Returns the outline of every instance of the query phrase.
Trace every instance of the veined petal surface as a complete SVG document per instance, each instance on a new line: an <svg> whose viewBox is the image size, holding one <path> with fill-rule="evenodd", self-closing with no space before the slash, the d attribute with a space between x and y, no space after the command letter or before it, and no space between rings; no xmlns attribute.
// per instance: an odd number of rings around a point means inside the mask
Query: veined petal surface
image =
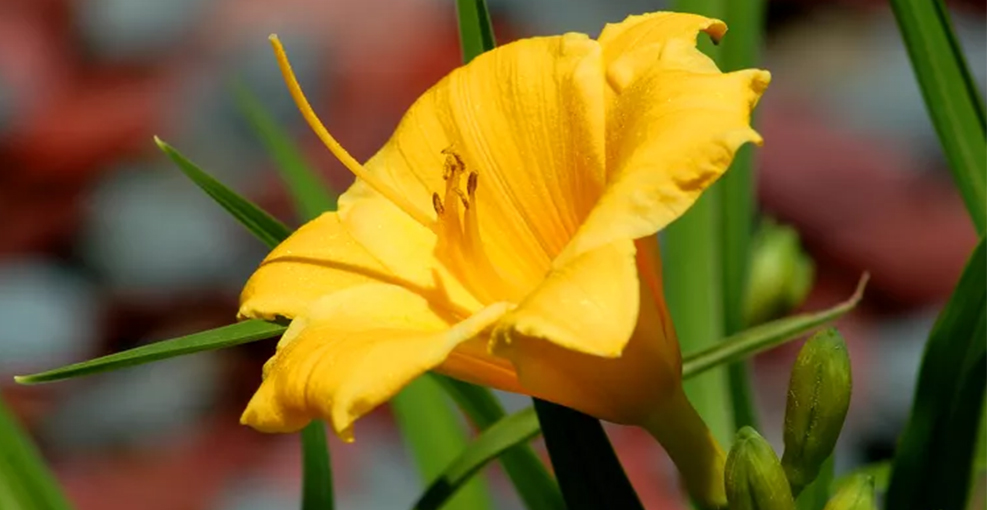
<svg viewBox="0 0 987 510"><path fill-rule="evenodd" d="M495 304L458 323L443 311L434 309L426 298L397 286L375 282L348 288L321 298L295 319L279 343L276 354L265 365L263 382L244 412L241 421L261 431L286 432L299 430L315 417L327 418L337 433L345 440L352 440L352 424L356 419L390 398L413 379L441 364L455 347L480 335L508 309L506 304Z"/></svg>
<svg viewBox="0 0 987 510"><path fill-rule="evenodd" d="M761 143L761 138L750 126L750 114L770 80L770 74L756 69L723 74L695 46L695 32L702 27L700 22L692 28L692 37L678 36L645 45L615 59L608 67L608 77L616 90L608 104L606 155L608 173L605 191L560 258L566 259L619 239L636 239L652 235L683 214L707 188L727 170L738 148L746 142ZM653 36L659 30L647 30L648 24L660 24L665 17L653 16L637 22L623 33L615 33L613 41L622 41L636 31ZM630 58L629 71L613 71L625 58ZM615 72L624 78L611 78Z"/></svg>
<svg viewBox="0 0 987 510"><path fill-rule="evenodd" d="M620 357L638 319L639 297L634 242L622 240L580 255L563 266L552 270L540 285L515 309L505 316L494 332L494 353L501 344L512 342L514 336L543 339L563 348L595 356L610 358Z"/></svg>
<svg viewBox="0 0 987 510"><path fill-rule="evenodd" d="M466 173L478 173L475 204L479 209L477 221L483 248L507 290L505 298L518 302L542 279L555 255L562 249L600 195L604 182L605 84L600 46L583 34L568 35L520 40L479 56L468 65L454 71L412 105L388 143L364 165L367 170L383 177L415 203L431 208L434 194L442 195L447 186L443 178L447 152L455 153L463 162ZM346 223L357 200L344 197L339 206Z"/></svg>

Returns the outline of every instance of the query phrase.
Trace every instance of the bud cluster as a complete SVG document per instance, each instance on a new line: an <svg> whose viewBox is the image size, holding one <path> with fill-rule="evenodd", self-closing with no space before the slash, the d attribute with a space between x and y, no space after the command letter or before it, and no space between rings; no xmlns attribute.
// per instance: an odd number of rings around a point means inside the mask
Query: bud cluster
<svg viewBox="0 0 987 510"><path fill-rule="evenodd" d="M848 410L852 386L851 367L845 342L839 332L831 328L813 335L801 349L791 373L784 424L784 452L780 460L768 442L752 428L744 427L738 433L727 459L725 473L725 487L730 510L795 510L795 501L804 488L816 479L824 462L832 455ZM861 475L853 477L837 491L823 510L875 510L873 478Z"/></svg>

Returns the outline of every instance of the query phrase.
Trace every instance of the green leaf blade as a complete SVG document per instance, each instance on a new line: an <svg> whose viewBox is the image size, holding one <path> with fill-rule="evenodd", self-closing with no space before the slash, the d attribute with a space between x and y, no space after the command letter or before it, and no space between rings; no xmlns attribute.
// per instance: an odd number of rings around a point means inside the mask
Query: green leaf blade
<svg viewBox="0 0 987 510"><path fill-rule="evenodd" d="M594 510L604 508L618 508L624 510L643 510L643 506L628 479L613 449L599 420L565 407L534 398L534 406L543 432L546 445L568 510Z"/></svg>
<svg viewBox="0 0 987 510"><path fill-rule="evenodd" d="M457 456L431 484L413 507L417 510L437 510L468 480L490 462L520 448L524 448L524 444L540 433L539 423L534 408L528 408L501 419L487 428Z"/></svg>
<svg viewBox="0 0 987 510"><path fill-rule="evenodd" d="M54 477L45 465L39 452L26 433L0 399L0 508L26 510L69 510L70 506L60 489Z"/></svg>
<svg viewBox="0 0 987 510"><path fill-rule="evenodd" d="M795 339L838 318L853 309L861 300L869 276L863 275L853 295L847 300L829 309L818 312L801 314L776 320L744 331L726 338L720 343L699 351L685 355L683 359L683 378L690 378L721 365L738 361Z"/></svg>
<svg viewBox="0 0 987 510"><path fill-rule="evenodd" d="M464 63L468 63L474 58L484 52L496 47L496 42L487 6L485 0L456 0L456 9L462 53Z"/></svg>
<svg viewBox="0 0 987 510"><path fill-rule="evenodd" d="M983 234L987 228L987 125L982 99L977 86L972 77L954 32L945 6L941 0L892 0L891 5L900 29L931 119L943 148L955 181L963 198L978 233Z"/></svg>
<svg viewBox="0 0 987 510"><path fill-rule="evenodd" d="M987 286L987 250L983 236L971 257L947 305L941 312L929 336L919 373L912 410L895 457L886 502L886 508L900 510L935 508L943 510L961 510L968 495L976 438L987 378Z"/></svg>
<svg viewBox="0 0 987 510"><path fill-rule="evenodd" d="M519 445L504 452L499 458L504 469L528 510L565 510L565 505L557 484L531 446ZM436 374L431 374L432 378L441 385L446 392L477 427L483 431L505 419L505 413L502 406L488 389Z"/></svg>
<svg viewBox="0 0 987 510"><path fill-rule="evenodd" d="M234 192L193 163L168 144L155 137L155 142L164 153L198 186L267 246L273 248L290 235L291 230L282 223L255 205Z"/></svg>
<svg viewBox="0 0 987 510"><path fill-rule="evenodd" d="M397 395L391 399L391 406L403 436L408 444L423 481L429 485L440 476L448 464L453 461L468 444L466 431L457 418L449 401L442 393L441 387L432 378L422 377L409 384ZM450 510L482 510L491 508L489 492L481 479L475 479L468 482L451 499L444 508Z"/></svg>
<svg viewBox="0 0 987 510"><path fill-rule="evenodd" d="M286 326L280 324L259 320L248 320L234 324L196 333L173 339L156 342L113 354L35 374L14 377L19 384L35 384L51 382L101 373L208 350L220 349L255 341L276 337L286 331Z"/></svg>
<svg viewBox="0 0 987 510"><path fill-rule="evenodd" d="M278 125L253 93L238 82L233 88L237 106L248 122L259 141L263 144L273 161L287 187L298 216L307 221L315 218L324 212L334 210L336 206L336 197L330 190L327 184L312 168L305 159L300 148L282 127Z"/></svg>

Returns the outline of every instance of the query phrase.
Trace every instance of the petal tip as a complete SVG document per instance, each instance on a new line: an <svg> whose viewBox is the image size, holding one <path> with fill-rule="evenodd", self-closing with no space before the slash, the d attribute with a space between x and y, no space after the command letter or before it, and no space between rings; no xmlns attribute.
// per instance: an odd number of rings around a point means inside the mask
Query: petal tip
<svg viewBox="0 0 987 510"><path fill-rule="evenodd" d="M718 45L728 30L726 23L718 19L707 18L707 24L699 29L706 33L714 44Z"/></svg>

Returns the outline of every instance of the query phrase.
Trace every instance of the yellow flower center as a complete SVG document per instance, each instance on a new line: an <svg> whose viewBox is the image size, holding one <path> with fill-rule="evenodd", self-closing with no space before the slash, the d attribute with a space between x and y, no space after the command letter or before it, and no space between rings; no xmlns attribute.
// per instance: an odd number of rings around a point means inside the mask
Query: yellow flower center
<svg viewBox="0 0 987 510"><path fill-rule="evenodd" d="M432 205L438 219L433 220L405 196L369 171L347 152L323 125L307 100L294 74L281 42L274 34L269 39L275 52L280 68L293 99L306 121L326 147L357 177L423 226L434 232L438 236L437 256L458 278L477 300L486 305L502 301L508 296L516 295L484 249L479 227L476 197L479 175L476 171L468 172L463 158L451 147L444 149L445 163L442 176L445 183L444 199L437 193L432 194ZM462 175L467 175L465 193L461 187Z"/></svg>
<svg viewBox="0 0 987 510"><path fill-rule="evenodd" d="M432 195L433 207L438 217L438 238L437 255L442 262L448 266L481 303L488 304L503 300L508 295L504 280L484 248L480 233L476 192L479 184L479 173L474 170L467 171L464 159L450 146L442 151L445 159L442 177L445 183L444 200L437 192ZM467 175L465 193L461 185L463 175Z"/></svg>

